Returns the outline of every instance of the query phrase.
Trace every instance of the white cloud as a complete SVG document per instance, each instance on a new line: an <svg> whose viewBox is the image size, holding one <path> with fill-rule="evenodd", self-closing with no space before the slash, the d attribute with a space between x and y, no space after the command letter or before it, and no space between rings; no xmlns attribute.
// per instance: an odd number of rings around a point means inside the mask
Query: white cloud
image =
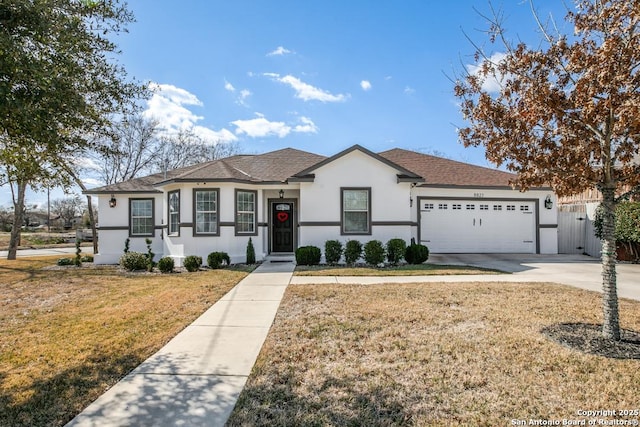
<svg viewBox="0 0 640 427"><path fill-rule="evenodd" d="M404 93L408 95L413 95L415 93L415 89L409 86L405 86Z"/></svg>
<svg viewBox="0 0 640 427"><path fill-rule="evenodd" d="M278 46L275 50L268 53L267 56L282 56L284 55L293 53L291 50L287 49L282 46Z"/></svg>
<svg viewBox="0 0 640 427"><path fill-rule="evenodd" d="M499 92L506 76L499 74L495 74L484 77L484 80L482 84L482 90L490 93L494 93ZM504 53L498 52L493 54L490 58L486 59L494 64L498 64L504 60L507 54ZM468 64L466 67L468 72L472 75L479 76L481 65L477 65Z"/></svg>
<svg viewBox="0 0 640 427"><path fill-rule="evenodd" d="M240 135L244 134L252 138L258 138L272 136L283 138L293 132L298 133L317 133L317 128L314 122L310 118L302 116L298 119L300 123L294 126L280 121L270 121L262 113L255 113L257 117L253 119L243 120L238 120L231 122L236 128L236 134Z"/></svg>
<svg viewBox="0 0 640 427"><path fill-rule="evenodd" d="M246 89L242 89L244 90L241 90L238 97L237 102L239 105L246 106L246 99L252 95L252 92Z"/></svg>
<svg viewBox="0 0 640 427"><path fill-rule="evenodd" d="M165 132L171 133L186 129L192 129L198 135L215 141L226 142L236 141L237 137L230 131L226 129L218 131L196 124L205 117L196 115L185 106L202 106L203 104L196 96L185 90L169 84L163 84L151 83L150 88L153 93L152 97L147 102L147 109L143 112L144 116L157 120Z"/></svg>
<svg viewBox="0 0 640 427"><path fill-rule="evenodd" d="M315 124L312 120L307 117L302 116L300 119L301 124L296 125L294 129L293 128L293 132L302 133L317 133L317 128Z"/></svg>
<svg viewBox="0 0 640 427"><path fill-rule="evenodd" d="M361 88L365 91L367 91L371 90L372 86L370 82L366 80L362 80L360 83Z"/></svg>
<svg viewBox="0 0 640 427"><path fill-rule="evenodd" d="M104 185L104 183L99 180L98 179L85 177L86 178L82 178L82 182L85 183L83 184L89 188L96 187L102 185Z"/></svg>
<svg viewBox="0 0 640 427"><path fill-rule="evenodd" d="M202 102L194 95L184 89L168 84L158 84L152 82L149 86L150 90L155 93L153 95L159 94L163 97L169 99L170 101L180 105L184 104L187 105L193 105L202 106Z"/></svg>
<svg viewBox="0 0 640 427"><path fill-rule="evenodd" d="M303 82L299 79L291 75L281 76L275 73L264 73L264 76L270 77L277 81L291 86L296 92L295 97L307 101L315 100L323 102L345 102L349 95L340 94L334 95L329 92Z"/></svg>
<svg viewBox="0 0 640 427"><path fill-rule="evenodd" d="M236 104L247 107L246 102L247 98L252 95L252 92L246 89L243 89L239 91L238 96L236 100ZM237 92L235 87L229 82L225 80L225 90L226 90L232 93L236 93Z"/></svg>
<svg viewBox="0 0 640 427"><path fill-rule="evenodd" d="M246 120L238 120L230 122L237 127L236 134L240 135L245 134L250 137L255 138L270 136L277 136L282 138L288 135L291 131L291 127L282 122L273 122L268 120L259 113L257 118Z"/></svg>

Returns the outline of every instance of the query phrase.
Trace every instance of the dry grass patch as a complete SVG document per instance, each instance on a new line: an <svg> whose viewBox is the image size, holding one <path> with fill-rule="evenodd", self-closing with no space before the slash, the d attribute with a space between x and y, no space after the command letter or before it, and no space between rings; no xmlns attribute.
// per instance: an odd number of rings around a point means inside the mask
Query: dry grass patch
<svg viewBox="0 0 640 427"><path fill-rule="evenodd" d="M490 426L511 425L511 419L558 419L579 418L577 410L637 408L640 397L640 360L617 360L587 354L566 348L546 338L540 330L555 323L580 322L590 324L600 322L600 296L595 293L552 284L479 283L457 284L430 284L399 285L289 285L272 329L229 422L229 426L282 425L446 425ZM640 332L640 302L621 300L622 326Z"/></svg>
<svg viewBox="0 0 640 427"><path fill-rule="evenodd" d="M221 270L166 275L141 273L125 274L112 267L42 269L55 264L57 257L39 258L22 258L15 261L0 260L0 408L0 425L23 426L62 426L107 389L157 350L233 287L246 273L237 271Z"/></svg>
<svg viewBox="0 0 640 427"><path fill-rule="evenodd" d="M303 276L416 276L439 275L502 274L506 274L501 271L478 267L468 266L431 264L424 264L414 265L408 264L396 266L387 266L383 268L378 268L367 266L348 267L343 265L332 266L328 265L306 266L300 265L296 266L294 275Z"/></svg>

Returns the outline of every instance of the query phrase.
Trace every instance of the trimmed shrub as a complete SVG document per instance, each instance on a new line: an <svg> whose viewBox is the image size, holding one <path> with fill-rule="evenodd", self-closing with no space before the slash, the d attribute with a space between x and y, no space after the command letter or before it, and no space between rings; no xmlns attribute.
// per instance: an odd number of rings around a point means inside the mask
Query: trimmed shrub
<svg viewBox="0 0 640 427"><path fill-rule="evenodd" d="M85 255L81 257L81 261L84 262L94 262L94 257L91 255Z"/></svg>
<svg viewBox="0 0 640 427"><path fill-rule="evenodd" d="M421 264L428 260L429 256L429 251L428 247L420 244L413 243L407 247L405 253L405 260L410 264Z"/></svg>
<svg viewBox="0 0 640 427"><path fill-rule="evenodd" d="M404 260L405 252L407 247L406 243L403 239L395 238L389 240L386 245L386 254L388 262L393 265L397 265L403 258Z"/></svg>
<svg viewBox="0 0 640 427"><path fill-rule="evenodd" d="M151 272L155 266L155 262L153 260L155 256L155 255L152 251L151 244L152 246L152 240L146 237L145 242L147 246L147 255L146 253L147 259L147 271Z"/></svg>
<svg viewBox="0 0 640 427"><path fill-rule="evenodd" d="M346 242L344 253L345 259L347 265L352 265L361 257L362 251L362 245L360 241L354 240L350 240Z"/></svg>
<svg viewBox="0 0 640 427"><path fill-rule="evenodd" d="M225 252L213 252L208 255L207 260L208 266L213 269L218 269L230 265L230 259L229 255Z"/></svg>
<svg viewBox="0 0 640 427"><path fill-rule="evenodd" d="M376 266L384 262L385 254L385 250L383 245L381 241L377 240L371 240L364 245L364 259L367 264L371 265Z"/></svg>
<svg viewBox="0 0 640 427"><path fill-rule="evenodd" d="M305 246L297 248L295 252L296 262L299 265L319 265L321 257L321 252L320 248L313 246Z"/></svg>
<svg viewBox="0 0 640 427"><path fill-rule="evenodd" d="M163 257L158 261L157 266L159 270L163 273L172 273L174 269L175 264L173 258L169 257Z"/></svg>
<svg viewBox="0 0 640 427"><path fill-rule="evenodd" d="M74 260L70 258L61 258L57 260L57 265L60 266L67 266L74 265Z"/></svg>
<svg viewBox="0 0 640 427"><path fill-rule="evenodd" d="M76 252L75 250L74 265L78 267L82 266L81 247L81 241L80 239L76 239L75 244Z"/></svg>
<svg viewBox="0 0 640 427"><path fill-rule="evenodd" d="M252 241L251 237L250 237L247 245L246 252L246 264L255 264L256 262L255 250Z"/></svg>
<svg viewBox="0 0 640 427"><path fill-rule="evenodd" d="M143 270L147 269L148 262L148 258L146 254L138 252L130 251L122 255L119 262L122 267L129 271Z"/></svg>
<svg viewBox="0 0 640 427"><path fill-rule="evenodd" d="M334 265L338 263L344 251L343 246L341 242L337 240L327 240L325 243L325 257L327 264Z"/></svg>
<svg viewBox="0 0 640 427"><path fill-rule="evenodd" d="M185 258L183 262L183 265L186 270L190 272L197 272L202 264L202 257L193 255L190 255Z"/></svg>
<svg viewBox="0 0 640 427"><path fill-rule="evenodd" d="M130 238L128 238L125 240L125 244L123 252L125 253L125 254L129 252L130 248Z"/></svg>

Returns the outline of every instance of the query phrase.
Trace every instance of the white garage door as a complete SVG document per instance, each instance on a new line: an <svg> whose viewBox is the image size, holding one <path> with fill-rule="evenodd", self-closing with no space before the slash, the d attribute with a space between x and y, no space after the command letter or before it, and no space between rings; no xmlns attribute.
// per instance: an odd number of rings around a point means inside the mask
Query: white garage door
<svg viewBox="0 0 640 427"><path fill-rule="evenodd" d="M420 237L421 243L429 247L430 251L436 253L536 253L535 232L535 203L530 201L454 200L422 200L420 205L421 213Z"/></svg>

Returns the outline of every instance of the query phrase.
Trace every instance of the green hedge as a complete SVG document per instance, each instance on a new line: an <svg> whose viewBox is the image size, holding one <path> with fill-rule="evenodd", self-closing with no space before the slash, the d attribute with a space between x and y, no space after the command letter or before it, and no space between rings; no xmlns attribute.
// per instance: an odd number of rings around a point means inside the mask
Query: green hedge
<svg viewBox="0 0 640 427"><path fill-rule="evenodd" d="M361 257L362 251L362 245L360 241L354 240L350 240L346 242L344 254L345 258L346 265L352 265Z"/></svg>
<svg viewBox="0 0 640 427"><path fill-rule="evenodd" d="M147 254L136 252L129 251L120 257L119 263L122 267L129 271L146 270L148 266L148 258Z"/></svg>
<svg viewBox="0 0 640 427"><path fill-rule="evenodd" d="M392 265L396 265L404 259L407 245L403 239L396 238L388 241L386 245L386 249L387 259Z"/></svg>
<svg viewBox="0 0 640 427"><path fill-rule="evenodd" d="M340 260L344 251L343 246L341 242L337 240L327 240L325 243L325 257L327 264L333 265L337 264Z"/></svg>
<svg viewBox="0 0 640 427"><path fill-rule="evenodd" d="M190 272L194 272L199 270L199 269L202 264L202 257L193 255L190 255L185 258L183 262L183 265L186 270Z"/></svg>
<svg viewBox="0 0 640 427"><path fill-rule="evenodd" d="M173 258L169 257L163 257L158 261L157 266L159 270L163 273L169 273L173 272L175 265Z"/></svg>
<svg viewBox="0 0 640 427"><path fill-rule="evenodd" d="M320 248L313 246L305 246L297 248L295 252L296 262L299 265L319 265L321 257L321 252Z"/></svg>
<svg viewBox="0 0 640 427"><path fill-rule="evenodd" d="M384 262L385 254L385 250L383 245L381 241L377 240L371 240L364 245L364 259L367 264L374 266L376 266Z"/></svg>
<svg viewBox="0 0 640 427"><path fill-rule="evenodd" d="M405 254L405 260L410 264L421 264L428 260L429 256L429 251L428 247L420 244L411 243L406 249Z"/></svg>
<svg viewBox="0 0 640 427"><path fill-rule="evenodd" d="M225 252L213 252L208 255L207 260L208 266L213 269L218 269L230 265L230 259L229 255Z"/></svg>

